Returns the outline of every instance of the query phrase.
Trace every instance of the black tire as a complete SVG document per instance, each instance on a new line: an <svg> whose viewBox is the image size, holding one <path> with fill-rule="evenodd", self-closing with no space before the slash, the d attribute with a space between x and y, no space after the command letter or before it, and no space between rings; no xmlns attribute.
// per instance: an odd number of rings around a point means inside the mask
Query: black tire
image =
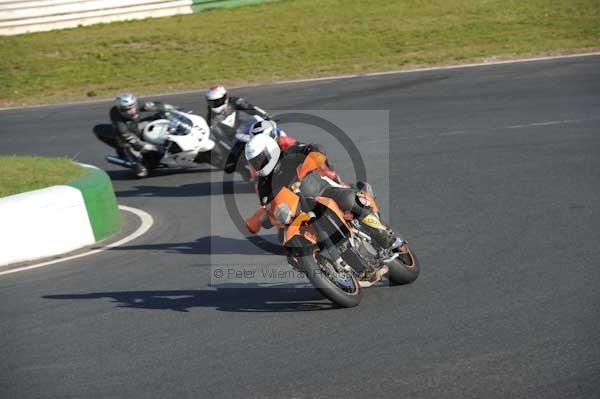
<svg viewBox="0 0 600 399"><path fill-rule="evenodd" d="M389 269L388 278L393 284L400 285L412 283L418 278L420 271L420 267L416 256L406 243L400 248L402 253L395 259L387 264Z"/></svg>
<svg viewBox="0 0 600 399"><path fill-rule="evenodd" d="M353 286L353 291L349 292L346 291L336 285L324 275L314 256L304 256L299 258L299 265L306 274L308 279L319 292L332 302L341 307L348 308L357 306L360 302L362 293L359 283L353 274L349 273Z"/></svg>
<svg viewBox="0 0 600 399"><path fill-rule="evenodd" d="M222 148L221 144L217 142L213 148L210 152L210 164L218 168L219 169L223 169L225 165L226 157L226 151Z"/></svg>

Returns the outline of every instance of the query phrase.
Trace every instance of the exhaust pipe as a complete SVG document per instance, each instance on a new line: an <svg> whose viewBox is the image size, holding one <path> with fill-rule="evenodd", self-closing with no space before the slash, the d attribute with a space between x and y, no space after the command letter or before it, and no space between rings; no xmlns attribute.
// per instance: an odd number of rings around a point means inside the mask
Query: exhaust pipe
<svg viewBox="0 0 600 399"><path fill-rule="evenodd" d="M119 157L110 155L107 155L105 158L107 162L117 165L132 169L135 167L136 163L131 161L127 161Z"/></svg>

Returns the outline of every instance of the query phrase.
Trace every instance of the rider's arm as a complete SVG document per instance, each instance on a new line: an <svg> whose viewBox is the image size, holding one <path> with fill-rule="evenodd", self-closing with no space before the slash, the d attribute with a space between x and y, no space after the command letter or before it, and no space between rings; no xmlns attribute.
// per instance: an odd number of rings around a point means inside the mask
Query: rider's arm
<svg viewBox="0 0 600 399"><path fill-rule="evenodd" d="M255 214L250 217L245 221L247 230L252 234L256 234L263 228L269 228L273 227L268 216L267 211L265 207L261 206L255 213Z"/></svg>
<svg viewBox="0 0 600 399"><path fill-rule="evenodd" d="M281 134L278 139L278 143L282 151L286 151L290 148L298 144L298 141L294 138L290 136L285 135Z"/></svg>
<svg viewBox="0 0 600 399"><path fill-rule="evenodd" d="M146 143L137 136L134 132L130 131L126 123L122 121L116 121L112 123L117 133L122 137L124 141L128 143L132 148L138 151L142 149Z"/></svg>
<svg viewBox="0 0 600 399"><path fill-rule="evenodd" d="M272 116L264 110L258 107L253 105L243 98L239 97L230 97L230 101L237 110L245 111L251 114L257 115L264 119L272 119Z"/></svg>
<svg viewBox="0 0 600 399"><path fill-rule="evenodd" d="M272 198L271 181L269 178L259 177L257 181L257 187L256 187L260 202L260 206L255 214L246 219L246 226L249 232L253 234L257 234L261 228L271 228L272 226L267 213L267 209Z"/></svg>
<svg viewBox="0 0 600 399"><path fill-rule="evenodd" d="M164 103L160 102L156 101L158 102L144 102L140 108L140 111L147 112L158 112L162 113L174 110L176 108L175 107L169 104Z"/></svg>

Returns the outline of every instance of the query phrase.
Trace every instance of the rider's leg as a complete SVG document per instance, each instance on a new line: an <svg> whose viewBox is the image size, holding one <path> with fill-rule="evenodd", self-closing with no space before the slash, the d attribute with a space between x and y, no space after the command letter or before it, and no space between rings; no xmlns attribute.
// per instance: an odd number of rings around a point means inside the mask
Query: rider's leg
<svg viewBox="0 0 600 399"><path fill-rule="evenodd" d="M247 166L244 158L243 160L243 154L245 146L245 142L238 141L234 145L230 151L225 162L224 167L224 171L229 174L233 173L237 171L242 177L244 181L248 181L252 180L252 176L250 171ZM239 162L240 158L242 158L242 162Z"/></svg>
<svg viewBox="0 0 600 399"><path fill-rule="evenodd" d="M236 166L241 155L242 155L244 148L244 143L238 142L231 148L231 150L228 155L225 163L224 170L227 173L232 173L236 170Z"/></svg>
<svg viewBox="0 0 600 399"><path fill-rule="evenodd" d="M362 224L364 228L378 245L384 248L390 248L395 244L396 238L390 228L383 224L375 213L370 205L362 200L357 191L352 189L347 188L329 187L323 191L322 195L334 199L342 210L351 212Z"/></svg>
<svg viewBox="0 0 600 399"><path fill-rule="evenodd" d="M124 140L120 139L118 136L116 141L119 148L119 152L126 160L135 164L135 172L136 176L142 178L148 176L148 170L144 163L144 158L140 152L133 149L131 145Z"/></svg>

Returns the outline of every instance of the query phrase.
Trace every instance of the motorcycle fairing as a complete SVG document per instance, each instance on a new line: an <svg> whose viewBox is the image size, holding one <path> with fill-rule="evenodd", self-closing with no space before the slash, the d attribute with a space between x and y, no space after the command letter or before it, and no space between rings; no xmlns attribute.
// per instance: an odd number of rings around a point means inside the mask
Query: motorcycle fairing
<svg viewBox="0 0 600 399"><path fill-rule="evenodd" d="M326 156L318 152L310 152L306 157L304 161L297 169L297 175L300 181L309 173L314 170L319 168L326 163Z"/></svg>

